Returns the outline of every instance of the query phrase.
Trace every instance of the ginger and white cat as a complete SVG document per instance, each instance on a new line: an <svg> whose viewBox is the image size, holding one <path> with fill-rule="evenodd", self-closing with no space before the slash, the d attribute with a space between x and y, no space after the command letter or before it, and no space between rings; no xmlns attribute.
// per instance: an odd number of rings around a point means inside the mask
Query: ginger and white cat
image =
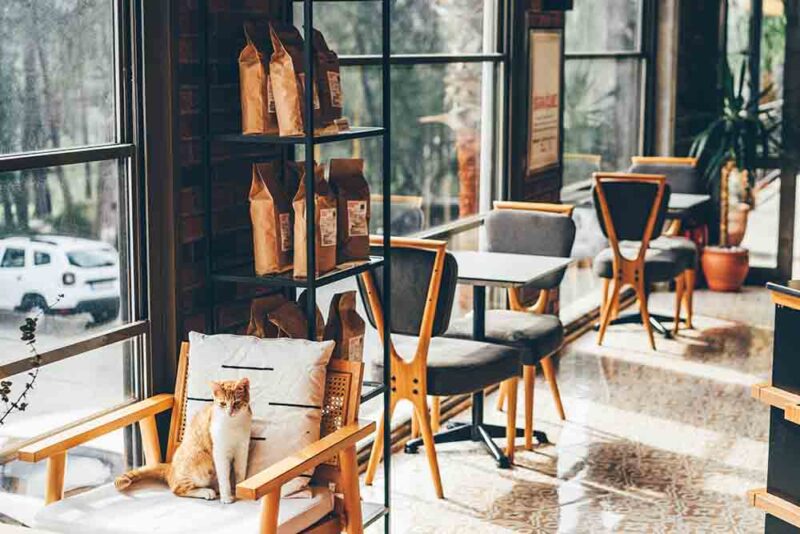
<svg viewBox="0 0 800 534"><path fill-rule="evenodd" d="M212 382L213 403L195 415L186 430L183 439L170 464L164 463L132 470L116 478L115 485L118 490L123 490L140 480L165 480L175 495L212 500L216 498L218 489L221 502L227 504L234 501L231 480L231 469L234 473L234 485L244 480L247 470L252 414L249 404L249 380L244 378L237 381Z"/></svg>

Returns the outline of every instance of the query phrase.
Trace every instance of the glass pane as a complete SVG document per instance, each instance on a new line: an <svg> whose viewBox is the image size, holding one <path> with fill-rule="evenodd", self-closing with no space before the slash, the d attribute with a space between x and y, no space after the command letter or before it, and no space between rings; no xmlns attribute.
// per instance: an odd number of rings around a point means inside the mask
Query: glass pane
<svg viewBox="0 0 800 534"><path fill-rule="evenodd" d="M484 28L484 19L494 20L496 2L492 0L450 0L446 2L432 2L428 0L394 0L392 4L392 52L396 54L411 53L475 53L496 51L493 26ZM315 27L322 31L329 43L340 55L351 54L380 54L382 49L381 8L378 2L323 2L315 2L314 13ZM303 20L303 5L297 2L294 7L294 22L300 28Z"/></svg>
<svg viewBox="0 0 800 534"><path fill-rule="evenodd" d="M567 12L565 36L566 46L566 52L586 52L599 53L604 52L637 51L640 46L640 32L641 8L642 0L605 0L601 1L575 2L573 10Z"/></svg>
<svg viewBox="0 0 800 534"><path fill-rule="evenodd" d="M436 65L398 66L392 69L392 113L393 137L392 155L393 235L406 235L451 221L477 212L481 183L489 184L489 178L480 179L481 99L484 64L453 63ZM349 100L345 113L357 124L379 123L381 109L380 68L345 68L343 77ZM326 161L331 157L361 157L365 159L366 172L373 194L381 194L381 139L366 139L351 143L321 145L316 156L319 161ZM372 232L380 232L383 225L377 203L373 208Z"/></svg>
<svg viewBox="0 0 800 534"><path fill-rule="evenodd" d="M19 446L22 442L65 426L133 400L132 381L136 350L134 341L129 340L95 350L41 368L34 387L26 399L29 404L25 411L12 413L0 429L0 455ZM87 489L108 482L127 467L124 432L117 431L72 449L68 455L65 488L67 492ZM45 462L34 463L10 462L0 466L0 510L16 520L29 523L33 514L43 503ZM7 378L13 382L12 397L17 396L31 376L24 374ZM17 341L18 348L23 351L27 348L21 341Z"/></svg>
<svg viewBox="0 0 800 534"><path fill-rule="evenodd" d="M26 348L18 342L19 326L27 315L46 308L48 312L40 321L39 350L46 350L75 341L96 330L98 326L109 327L127 319L128 301L126 277L130 270L126 225L127 215L120 188L121 174L119 162L112 160L36 170L0 174L0 258L5 258L7 250L22 250L22 261L0 266L0 359L0 365L26 357Z"/></svg>
<svg viewBox="0 0 800 534"><path fill-rule="evenodd" d="M738 76L739 70L742 63L748 56L749 52L749 29L751 13L751 0L728 0L727 21L727 56L732 72Z"/></svg>
<svg viewBox="0 0 800 534"><path fill-rule="evenodd" d="M0 2L0 125L0 154L114 142L116 122L113 0L97 0L66 1L61 0L37 0L33 2Z"/></svg>
<svg viewBox="0 0 800 534"><path fill-rule="evenodd" d="M598 60L567 60L565 68L565 149L564 186L568 187L590 179L592 172L599 170L626 170L630 164L630 157L639 153L641 93L641 77L640 62L636 59L602 59Z"/></svg>

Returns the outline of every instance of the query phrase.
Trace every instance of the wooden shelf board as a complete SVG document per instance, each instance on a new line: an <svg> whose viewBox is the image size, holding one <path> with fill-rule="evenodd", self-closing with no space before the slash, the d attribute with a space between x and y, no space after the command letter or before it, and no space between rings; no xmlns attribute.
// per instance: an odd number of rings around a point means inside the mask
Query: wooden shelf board
<svg viewBox="0 0 800 534"><path fill-rule="evenodd" d="M747 496L750 505L778 518L796 527L800 528L800 506L792 503L778 496L768 493L766 487L748 491Z"/></svg>
<svg viewBox="0 0 800 534"><path fill-rule="evenodd" d="M800 395L773 386L768 382L753 385L751 389L751 396L762 403L784 410L785 419L796 424L800 424Z"/></svg>

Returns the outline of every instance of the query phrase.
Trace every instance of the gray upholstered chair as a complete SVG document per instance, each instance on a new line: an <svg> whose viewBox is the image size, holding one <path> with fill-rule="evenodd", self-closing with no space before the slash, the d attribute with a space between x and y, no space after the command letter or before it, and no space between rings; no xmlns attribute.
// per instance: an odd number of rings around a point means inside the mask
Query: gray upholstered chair
<svg viewBox="0 0 800 534"><path fill-rule="evenodd" d="M697 158L689 157L652 157L634 156L628 173L663 175L672 193L702 194L706 192ZM693 295L696 282L696 274L699 262L699 252L694 242L678 235L681 231L681 220L675 220L662 236L652 241L650 247L661 250L669 250L678 255L680 261L687 266L684 272L676 280L676 290L680 304L685 307L687 328L693 328ZM704 216L694 221L694 226L707 224Z"/></svg>
<svg viewBox="0 0 800 534"><path fill-rule="evenodd" d="M598 344L602 344L605 333L619 305L619 295L624 285L633 286L639 301L641 321L647 333L651 347L655 350L653 327L647 305L650 283L669 281L678 277L685 269L685 265L674 251L649 248L650 243L661 234L669 196L669 189L666 185L664 176L617 173L596 173L593 194L595 207L603 232L609 240L610 247L600 252L594 259L593 268L596 275L604 279L603 298ZM675 311L675 322L679 321L680 307Z"/></svg>
<svg viewBox="0 0 800 534"><path fill-rule="evenodd" d="M448 396L472 393L505 381L509 390L516 391L521 368L519 351L511 347L467 340L440 338L449 327L458 275L458 267L454 257L446 252L446 243L441 241L393 238L391 257L391 331L393 335L390 347L392 369L390 403L390 412L383 415L367 468L366 483L372 484L383 449L383 424L390 424L392 412L398 401L405 399L412 403L420 428L437 495L443 499L443 494L426 396ZM383 269L379 267L360 276L359 287L370 323L382 334L384 326L383 313ZM509 409L507 421L507 457L513 461L516 411Z"/></svg>
<svg viewBox="0 0 800 534"><path fill-rule="evenodd" d="M525 447L531 450L533 433L533 397L536 365L541 364L543 372L549 383L559 416L566 419L556 379L552 357L562 346L564 339L563 325L557 316L545 313L551 291L557 288L563 279L565 268L526 287L509 291L509 310L488 310L485 316L487 341L509 345L520 349L522 356L525 403ZM496 209L489 213L485 221L487 251L493 252L564 257L569 257L576 236L576 227L571 217L573 206L512 202L495 204ZM472 319L467 317L452 323L447 336L465 339L472 337ZM507 393L502 387L497 405L501 409Z"/></svg>

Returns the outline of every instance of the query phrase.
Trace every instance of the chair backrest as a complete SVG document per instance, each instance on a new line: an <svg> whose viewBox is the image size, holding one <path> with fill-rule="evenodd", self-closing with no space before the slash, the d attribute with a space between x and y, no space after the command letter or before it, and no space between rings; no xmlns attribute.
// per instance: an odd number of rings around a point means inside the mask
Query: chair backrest
<svg viewBox="0 0 800 534"><path fill-rule="evenodd" d="M618 254L620 241L640 241L642 252L646 249L650 241L660 235L668 199L668 189L664 176L617 173L595 173L593 195L596 212L603 232Z"/></svg>
<svg viewBox="0 0 800 534"><path fill-rule="evenodd" d="M635 174L643 174L662 175L666 177L666 181L673 193L682 193L699 194L704 192L702 176L698 168L698 158L686 157L652 157L634 156L632 160L632 165L627 172Z"/></svg>
<svg viewBox="0 0 800 534"><path fill-rule="evenodd" d="M510 202L496 202L494 211L490 212L485 220L487 250L493 252L565 257L570 256L576 233L576 226L571 217L573 207L568 205ZM529 288L542 289L551 289L560 285L567 267L540 280L533 284Z"/></svg>
<svg viewBox="0 0 800 534"><path fill-rule="evenodd" d="M444 334L449 326L457 283L458 271L457 262L452 255L445 252L446 243L432 240L393 238L391 256L391 333L422 337L425 333L423 328L431 328L430 335L435 337ZM382 319L378 320L369 299L370 290L364 277L359 277L358 282L360 291L370 323L380 330L378 324ZM377 307L383 310L383 268L377 267L371 271ZM435 309L425 316L435 276L439 278ZM441 273L435 273L437 258L442 262ZM375 246L373 252L378 255L382 255L382 246Z"/></svg>
<svg viewBox="0 0 800 534"><path fill-rule="evenodd" d="M321 426L321 437L329 434L347 425L354 423L358 419L364 364L359 362L331 359L327 367L325 394L323 404ZM167 450L166 461L170 462L183 437L188 422L186 418L186 407L187 401L186 388L189 363L189 343L184 342L181 346L177 372L175 391L175 403L172 411ZM338 457L334 457L316 471L314 478L326 482L338 482Z"/></svg>

